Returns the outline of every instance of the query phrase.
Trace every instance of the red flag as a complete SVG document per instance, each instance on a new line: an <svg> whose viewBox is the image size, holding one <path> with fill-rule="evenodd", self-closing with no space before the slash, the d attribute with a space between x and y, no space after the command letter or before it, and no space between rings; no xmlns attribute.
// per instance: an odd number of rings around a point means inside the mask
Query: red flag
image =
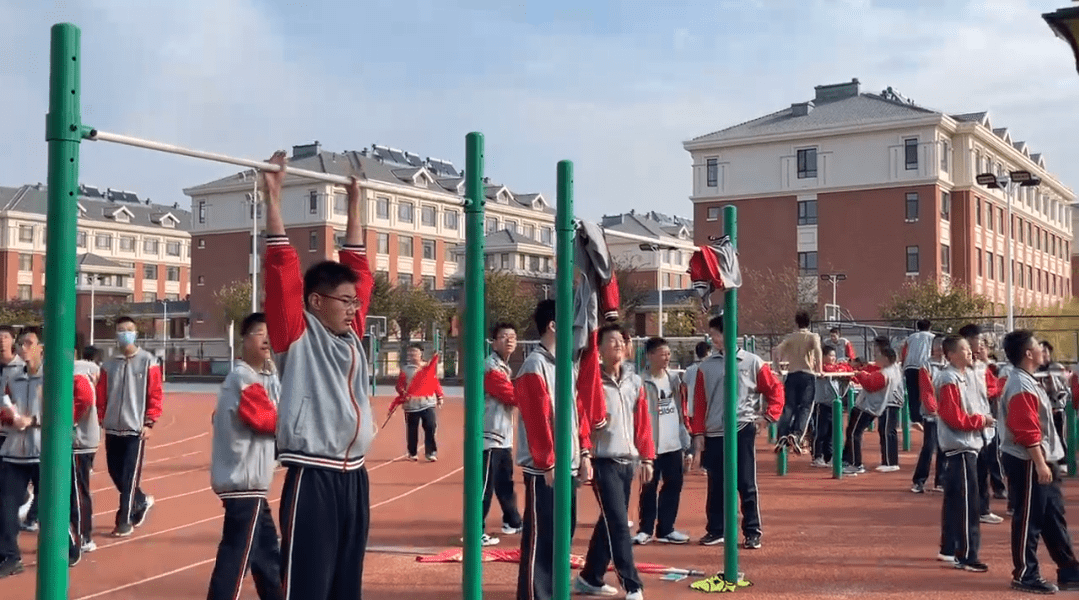
<svg viewBox="0 0 1079 600"><path fill-rule="evenodd" d="M404 394L396 397L389 407L387 422L397 408L404 403L411 397L428 397L440 393L441 389L437 374L437 368L440 355L436 352L430 361L416 372Z"/></svg>

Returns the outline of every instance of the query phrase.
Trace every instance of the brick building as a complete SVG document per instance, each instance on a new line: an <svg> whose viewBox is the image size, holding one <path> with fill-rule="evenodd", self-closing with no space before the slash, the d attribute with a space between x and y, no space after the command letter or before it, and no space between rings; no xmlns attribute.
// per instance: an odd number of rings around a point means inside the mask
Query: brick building
<svg viewBox="0 0 1079 600"><path fill-rule="evenodd" d="M97 338L104 323L101 314L111 312L104 306L112 304L134 305L162 300L184 301L190 293L190 213L175 205L167 206L140 199L134 193L81 185L79 191L77 240L77 332L89 340L91 312L97 316ZM5 300L40 300L44 298L45 272L47 188L41 184L0 188L0 296ZM170 316L171 335L179 338L187 334L183 312ZM163 320L155 325L163 333ZM100 309L92 311L90 299Z"/></svg>
<svg viewBox="0 0 1079 600"><path fill-rule="evenodd" d="M459 267L453 250L464 241L464 215L460 204L465 192L463 173L449 162L377 145L360 151L327 152L317 143L295 147L288 163L298 168L342 175L359 174L367 217L365 237L372 268L395 284L422 285L438 290L446 288ZM221 337L226 324L212 294L223 286L250 277L254 266L251 253L253 218L260 236L265 228L261 205L251 201L257 179L251 170L183 190L191 198L194 217L192 227L192 267L196 275L191 294L192 328L196 337ZM302 268L336 256L347 223L346 196L342 187L297 177L286 177L283 193L283 217L290 240L299 251ZM487 235L510 229L517 238L550 247L553 243L554 211L542 195L513 193L505 186L485 180ZM531 257L524 267L532 268Z"/></svg>
<svg viewBox="0 0 1079 600"><path fill-rule="evenodd" d="M1073 236L1071 207L1076 195L1047 170L1045 159L1005 128L994 127L987 113L950 114L924 108L888 89L880 93L862 93L857 79L849 83L816 86L814 99L683 143L691 156L697 242L722 233L722 205L738 206L740 259L743 270L797 268L820 305L831 302L831 285L816 286L820 275L839 272L848 276L838 287L838 304L856 320L877 319L880 305L907 281L922 278L960 282L991 299L996 315L1005 313L1005 195L976 184L977 173L1027 170L1043 180L1039 187L1016 187L1012 193L1015 303L1017 310L1058 305L1072 298L1073 277L1069 260ZM765 293L747 280L740 302L766 302Z"/></svg>

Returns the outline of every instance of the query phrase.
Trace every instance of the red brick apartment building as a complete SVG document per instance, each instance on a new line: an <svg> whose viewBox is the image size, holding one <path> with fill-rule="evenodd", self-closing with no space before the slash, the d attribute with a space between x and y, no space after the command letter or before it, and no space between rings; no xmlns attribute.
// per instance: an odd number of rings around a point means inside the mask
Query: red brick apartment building
<svg viewBox="0 0 1079 600"><path fill-rule="evenodd" d="M1005 128L994 128L987 113L950 114L924 108L888 89L880 93L862 93L857 78L849 83L816 86L814 99L684 142L693 160L693 197L697 243L723 232L722 207L730 203L738 207L740 260L743 270L797 268L800 275L814 282L820 305L831 302L831 284L819 281L820 274L843 273L848 277L838 287L838 304L856 320L879 319L879 306L908 280L923 278L960 282L991 299L997 315L1004 313L1006 198L1002 192L977 185L976 174L1027 170L1043 180L1039 187L1014 187L1012 193L1015 302L1017 309L1056 306L1072 298L1074 281L1071 265L1074 193L1047 170L1045 159ZM740 302L767 302L764 292L747 279Z"/></svg>
<svg viewBox="0 0 1079 600"><path fill-rule="evenodd" d="M123 304L132 312L158 301L177 302L169 319L173 338L186 336L186 302L190 289L190 213L176 205L166 206L139 199L134 193L82 185L79 190L77 235L78 271L76 315L78 333L89 341L91 312L97 317L96 338L108 337L102 329L108 304ZM5 300L40 300L44 298L45 274L47 188L40 184L17 187L0 187L0 219L3 234L0 238L0 296ZM162 334L163 320L156 324ZM92 297L96 310L90 310Z"/></svg>

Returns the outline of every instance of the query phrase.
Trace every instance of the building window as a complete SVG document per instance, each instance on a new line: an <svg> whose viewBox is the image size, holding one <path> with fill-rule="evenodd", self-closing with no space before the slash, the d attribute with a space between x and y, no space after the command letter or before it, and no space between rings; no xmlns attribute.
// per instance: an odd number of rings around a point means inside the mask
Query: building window
<svg viewBox="0 0 1079 600"><path fill-rule="evenodd" d="M33 226L29 225L20 225L19 228L19 241L22 242L32 243L34 240L34 235Z"/></svg>
<svg viewBox="0 0 1079 600"><path fill-rule="evenodd" d="M976 250L977 264L977 276L982 277L984 276L983 269L983 252L980 250Z"/></svg>
<svg viewBox="0 0 1079 600"><path fill-rule="evenodd" d="M435 290L435 276L422 276L421 279L423 287L428 290Z"/></svg>
<svg viewBox="0 0 1079 600"><path fill-rule="evenodd" d="M309 194L309 214L318 214L318 191L312 190Z"/></svg>
<svg viewBox="0 0 1079 600"><path fill-rule="evenodd" d="M174 256L178 257L181 256L181 246L180 242L176 241L169 241L166 245L166 254L169 256Z"/></svg>
<svg viewBox="0 0 1079 600"><path fill-rule="evenodd" d="M509 270L512 268L510 259L510 255L507 253L501 253L500 258L501 270Z"/></svg>
<svg viewBox="0 0 1079 600"><path fill-rule="evenodd" d="M398 236L399 246L398 253L399 257L413 257L413 238L410 236Z"/></svg>
<svg viewBox="0 0 1079 600"><path fill-rule="evenodd" d="M949 192L941 192L941 218L946 221L950 221L951 207L951 198Z"/></svg>
<svg viewBox="0 0 1079 600"><path fill-rule="evenodd" d="M706 167L707 187L718 187L718 159L714 158L709 158L706 162Z"/></svg>
<svg viewBox="0 0 1079 600"><path fill-rule="evenodd" d="M436 256L436 245L434 240L421 240L422 249L422 259L427 260L435 260Z"/></svg>
<svg viewBox="0 0 1079 600"><path fill-rule="evenodd" d="M347 213L348 198L346 194L334 194L334 205L333 210L335 215L346 215Z"/></svg>
<svg viewBox="0 0 1079 600"><path fill-rule="evenodd" d="M815 225L818 223L817 210L817 200L797 201L797 225Z"/></svg>
<svg viewBox="0 0 1079 600"><path fill-rule="evenodd" d="M155 238L145 238L143 246L143 252L147 254L158 255L159 251L159 240Z"/></svg>
<svg viewBox="0 0 1079 600"><path fill-rule="evenodd" d="M488 234L494 233L497 229L498 225L498 219L490 217L485 220L485 233Z"/></svg>
<svg viewBox="0 0 1079 600"><path fill-rule="evenodd" d="M1032 266L1027 265L1026 269L1027 277L1027 287L1030 289L1034 289L1034 284L1033 271Z"/></svg>
<svg viewBox="0 0 1079 600"><path fill-rule="evenodd" d="M818 256L817 252L798 252L799 275L813 275L817 274L818 268L817 260Z"/></svg>
<svg viewBox="0 0 1079 600"><path fill-rule="evenodd" d="M385 233L377 233L376 241L376 254L387 255L389 254L389 234Z"/></svg>
<svg viewBox="0 0 1079 600"><path fill-rule="evenodd" d="M198 221L200 224L206 222L206 203L203 199L198 202Z"/></svg>
<svg viewBox="0 0 1079 600"><path fill-rule="evenodd" d="M398 285L404 287L410 287L412 284L412 273L399 273L397 280Z"/></svg>
<svg viewBox="0 0 1079 600"><path fill-rule="evenodd" d="M941 140L941 148L940 169L945 172L949 172L950 148L950 143L946 140Z"/></svg>
<svg viewBox="0 0 1079 600"><path fill-rule="evenodd" d="M405 223L414 223L414 205L410 202L400 202L398 205L398 221Z"/></svg>
<svg viewBox="0 0 1079 600"><path fill-rule="evenodd" d="M28 301L32 299L32 289L30 285L18 285L17 292L17 297L19 300Z"/></svg>
<svg viewBox="0 0 1079 600"><path fill-rule="evenodd" d="M1006 275L1004 261L1004 255L998 255L998 276L1002 281Z"/></svg>
<svg viewBox="0 0 1079 600"><path fill-rule="evenodd" d="M1004 209L999 207L997 211L998 219L998 230L1001 234L1005 233L1004 218Z"/></svg>
<svg viewBox="0 0 1079 600"><path fill-rule="evenodd" d="M319 237L317 231L310 231L309 234L309 251L317 251L319 244Z"/></svg>
<svg viewBox="0 0 1079 600"><path fill-rule="evenodd" d="M910 192L906 194L905 213L905 220L908 222L913 222L918 220L919 216L919 196L917 192Z"/></svg>
<svg viewBox="0 0 1079 600"><path fill-rule="evenodd" d="M206 245L206 243L205 239L199 239L197 245L198 249L205 249Z"/></svg>
<svg viewBox="0 0 1079 600"><path fill-rule="evenodd" d="M33 268L33 260L32 262L33 255L31 254L19 253L19 271L26 272L32 272Z"/></svg>
<svg viewBox="0 0 1079 600"><path fill-rule="evenodd" d="M376 197L376 217L380 219L389 219L389 208L390 202L388 198L384 197Z"/></svg>
<svg viewBox="0 0 1079 600"><path fill-rule="evenodd" d="M716 221L719 219L720 211L720 207L707 207L707 221Z"/></svg>
<svg viewBox="0 0 1079 600"><path fill-rule="evenodd" d="M437 223L436 216L436 209L432 206L421 206L421 225L429 227L436 227Z"/></svg>
<svg viewBox="0 0 1079 600"><path fill-rule="evenodd" d="M906 246L906 274L912 274L919 273L920 269L919 252L918 246Z"/></svg>
<svg viewBox="0 0 1079 600"><path fill-rule="evenodd" d="M950 246L942 244L941 247L941 267L942 273L946 274L950 274Z"/></svg>
<svg viewBox="0 0 1079 600"><path fill-rule="evenodd" d="M529 270L532 272L539 272L540 268L540 257L532 254L529 258Z"/></svg>
<svg viewBox="0 0 1079 600"><path fill-rule="evenodd" d="M553 230L547 227L543 227L541 230L541 236L540 241L545 244L551 244L553 237Z"/></svg>
<svg viewBox="0 0 1079 600"><path fill-rule="evenodd" d="M112 246L112 238L111 234L97 234L95 237L95 249L106 249L111 250Z"/></svg>
<svg viewBox="0 0 1079 600"><path fill-rule="evenodd" d="M1033 236L1033 228L1032 224L1029 220L1026 224L1026 241L1027 245L1034 246L1036 245L1036 241ZM1020 227L1023 225L1020 221Z"/></svg>
<svg viewBox="0 0 1079 600"><path fill-rule="evenodd" d="M87 233L84 231L78 231L76 237L76 244L78 248L86 248L87 244Z"/></svg>
<svg viewBox="0 0 1079 600"><path fill-rule="evenodd" d="M121 236L119 239L120 250L124 252L135 252L135 238L131 236Z"/></svg>
<svg viewBox="0 0 1079 600"><path fill-rule="evenodd" d="M444 214L444 225L445 229L456 231L459 226L459 213L455 211L446 211Z"/></svg>
<svg viewBox="0 0 1079 600"><path fill-rule="evenodd" d="M153 280L158 279L158 265L154 264L144 264L144 279Z"/></svg>
<svg viewBox="0 0 1079 600"><path fill-rule="evenodd" d="M809 148L807 149L801 149L797 150L797 176L799 179L808 178L817 178L817 148Z"/></svg>
<svg viewBox="0 0 1079 600"><path fill-rule="evenodd" d="M990 252L986 252L987 279L992 280L995 278L994 271L995 263L994 254Z"/></svg>
<svg viewBox="0 0 1079 600"><path fill-rule="evenodd" d="M980 226L982 225L982 202L980 198L976 200L976 204L975 225Z"/></svg>
<svg viewBox="0 0 1079 600"><path fill-rule="evenodd" d="M904 144L905 166L906 170L918 170L918 138L910 138L904 140Z"/></svg>
<svg viewBox="0 0 1079 600"><path fill-rule="evenodd" d="M197 277L197 285L202 287L205 283L205 278L202 274Z"/></svg>
<svg viewBox="0 0 1079 600"><path fill-rule="evenodd" d="M526 224L523 228L523 235L531 240L535 240L535 226L532 224Z"/></svg>
<svg viewBox="0 0 1079 600"><path fill-rule="evenodd" d="M174 281L178 282L180 279L180 267L176 266L166 266L166 277L167 281Z"/></svg>

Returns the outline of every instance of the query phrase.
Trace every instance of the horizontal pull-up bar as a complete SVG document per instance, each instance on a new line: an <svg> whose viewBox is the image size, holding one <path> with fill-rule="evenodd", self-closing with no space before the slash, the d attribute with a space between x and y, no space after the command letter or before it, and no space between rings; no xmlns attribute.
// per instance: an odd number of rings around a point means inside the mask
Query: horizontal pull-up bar
<svg viewBox="0 0 1079 600"><path fill-rule="evenodd" d="M91 129L85 137L92 141L104 141L163 152L246 167L264 171L276 172L283 169L278 165L261 161L233 157L221 154L185 148L173 145L117 134ZM284 170L289 174L335 184L346 185L350 184L350 178L342 176L285 166Z"/></svg>

